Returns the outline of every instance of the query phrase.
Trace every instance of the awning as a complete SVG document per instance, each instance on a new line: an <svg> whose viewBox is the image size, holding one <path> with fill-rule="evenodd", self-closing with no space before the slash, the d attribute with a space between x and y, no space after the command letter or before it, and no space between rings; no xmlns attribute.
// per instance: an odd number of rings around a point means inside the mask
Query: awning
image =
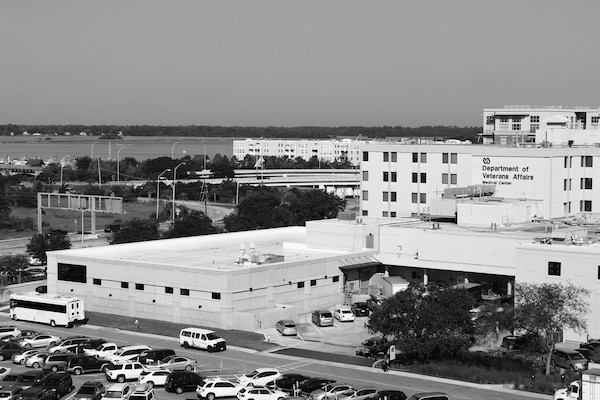
<svg viewBox="0 0 600 400"><path fill-rule="evenodd" d="M382 263L371 256L365 256L361 257L355 257L343 259L340 259L340 264L339 268L343 271L356 270L356 269L373 267L378 267L383 265Z"/></svg>
<svg viewBox="0 0 600 400"><path fill-rule="evenodd" d="M502 111L498 112L494 112L493 114L496 116L527 116L531 114L531 112L515 111Z"/></svg>

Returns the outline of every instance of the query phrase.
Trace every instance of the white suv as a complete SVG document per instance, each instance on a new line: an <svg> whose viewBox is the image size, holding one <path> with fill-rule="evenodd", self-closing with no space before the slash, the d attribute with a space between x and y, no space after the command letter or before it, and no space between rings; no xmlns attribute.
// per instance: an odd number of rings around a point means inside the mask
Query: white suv
<svg viewBox="0 0 600 400"><path fill-rule="evenodd" d="M116 381L122 383L128 380L138 380L142 372L145 370L143 365L138 362L131 362L133 363L114 364L110 364L107 368L105 375L107 380L111 382Z"/></svg>
<svg viewBox="0 0 600 400"><path fill-rule="evenodd" d="M198 385L196 392L200 398L205 398L208 400L214 400L215 398L226 397L236 397L242 386L228 380L217 378L208 378L204 380L204 384Z"/></svg>
<svg viewBox="0 0 600 400"><path fill-rule="evenodd" d="M13 326L3 326L1 327L0 328L0 339L8 337L14 337L18 336L21 332L19 329Z"/></svg>
<svg viewBox="0 0 600 400"><path fill-rule="evenodd" d="M141 385L136 388L136 389L131 395L128 400L155 400L156 398L155 392L153 388L154 387L152 387L148 385Z"/></svg>

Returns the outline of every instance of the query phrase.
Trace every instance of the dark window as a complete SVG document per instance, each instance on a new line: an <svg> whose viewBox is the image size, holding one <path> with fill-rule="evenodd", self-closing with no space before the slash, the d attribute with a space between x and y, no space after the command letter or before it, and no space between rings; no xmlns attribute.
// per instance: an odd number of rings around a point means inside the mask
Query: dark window
<svg viewBox="0 0 600 400"><path fill-rule="evenodd" d="M392 216L394 219L397 215L397 213L393 211L390 213L391 218Z"/></svg>
<svg viewBox="0 0 600 400"><path fill-rule="evenodd" d="M93 284L96 285L101 285L101 279L94 278L93 280Z"/></svg>
<svg viewBox="0 0 600 400"><path fill-rule="evenodd" d="M581 167L593 167L593 157L591 156L582 156L581 159Z"/></svg>
<svg viewBox="0 0 600 400"><path fill-rule="evenodd" d="M66 264L62 263L58 263L58 275L57 279L62 281L66 281L82 283L86 283L86 276L87 274L85 265Z"/></svg>
<svg viewBox="0 0 600 400"><path fill-rule="evenodd" d="M127 288L129 287L129 283L127 282L121 282L121 288Z"/></svg>
<svg viewBox="0 0 600 400"><path fill-rule="evenodd" d="M389 196L389 192L383 192L383 201L388 201Z"/></svg>
<svg viewBox="0 0 600 400"><path fill-rule="evenodd" d="M447 164L449 161L449 153L442 153L442 163Z"/></svg>
<svg viewBox="0 0 600 400"><path fill-rule="evenodd" d="M412 201L412 203L417 203L418 201L418 194L416 193L411 193Z"/></svg>
<svg viewBox="0 0 600 400"><path fill-rule="evenodd" d="M182 289L184 288L180 289L180 294L183 296L189 296L190 292L189 289Z"/></svg>
<svg viewBox="0 0 600 400"><path fill-rule="evenodd" d="M417 183L418 181L418 173L412 173L412 181L413 183Z"/></svg>
<svg viewBox="0 0 600 400"><path fill-rule="evenodd" d="M391 172L391 182L397 182L397 173L395 172Z"/></svg>
<svg viewBox="0 0 600 400"><path fill-rule="evenodd" d="M369 179L369 175L368 171L363 171L362 174L363 181L368 181Z"/></svg>
<svg viewBox="0 0 600 400"><path fill-rule="evenodd" d="M316 286L317 282L316 280L311 280L310 283L311 286Z"/></svg>
<svg viewBox="0 0 600 400"><path fill-rule="evenodd" d="M580 201L580 211L589 212L593 211L592 210L592 201L590 200L584 200Z"/></svg>
<svg viewBox="0 0 600 400"><path fill-rule="evenodd" d="M390 196L391 202L396 202L397 200L397 192L390 192Z"/></svg>
<svg viewBox="0 0 600 400"><path fill-rule="evenodd" d="M420 202L421 204L425 204L426 202L426 193L420 193Z"/></svg>
<svg viewBox="0 0 600 400"><path fill-rule="evenodd" d="M418 161L418 153L412 153L412 161L413 163L417 163Z"/></svg>
<svg viewBox="0 0 600 400"><path fill-rule="evenodd" d="M362 210L362 216L368 216L368 210Z"/></svg>
<svg viewBox="0 0 600 400"><path fill-rule="evenodd" d="M138 290L142 290L143 292L144 288L144 284L136 283L135 285L135 289Z"/></svg>
<svg viewBox="0 0 600 400"><path fill-rule="evenodd" d="M448 175L447 173L443 173L442 176L442 184L448 184Z"/></svg>
<svg viewBox="0 0 600 400"><path fill-rule="evenodd" d="M63 305L57 304L49 304L43 301L39 302L33 300L27 301L29 300L10 299L10 308L22 307L23 308L39 310L63 313L63 314L67 312L67 307L64 303ZM11 347L4 344L5 347ZM15 347L19 347L19 346L15 344Z"/></svg>
<svg viewBox="0 0 600 400"><path fill-rule="evenodd" d="M212 293L212 299L220 300L221 298L221 293L213 292Z"/></svg>
<svg viewBox="0 0 600 400"><path fill-rule="evenodd" d="M362 193L362 197L363 201L368 201L368 192L367 190L363 190Z"/></svg>
<svg viewBox="0 0 600 400"><path fill-rule="evenodd" d="M425 183L427 182L427 178L426 173L421 173L420 175L420 179L421 183Z"/></svg>
<svg viewBox="0 0 600 400"><path fill-rule="evenodd" d="M457 153L451 153L451 164L457 164Z"/></svg>
<svg viewBox="0 0 600 400"><path fill-rule="evenodd" d="M384 182L388 182L389 180L389 172L383 172L383 180Z"/></svg>
<svg viewBox="0 0 600 400"><path fill-rule="evenodd" d="M385 162L389 162L389 152L383 152L383 161Z"/></svg>
<svg viewBox="0 0 600 400"><path fill-rule="evenodd" d="M549 263L548 261L548 275L560 276L561 274L561 263L559 262L554 262L550 261Z"/></svg>
<svg viewBox="0 0 600 400"><path fill-rule="evenodd" d="M339 282L339 276L333 276L332 278L332 282Z"/></svg>
<svg viewBox="0 0 600 400"><path fill-rule="evenodd" d="M580 184L581 188L582 189L587 189L591 190L592 188L592 178L581 178Z"/></svg>
<svg viewBox="0 0 600 400"><path fill-rule="evenodd" d="M597 277L600 281L600 266L598 266L597 269Z"/></svg>
<svg viewBox="0 0 600 400"><path fill-rule="evenodd" d="M420 155L421 163L426 163L427 161L427 153L421 153Z"/></svg>
<svg viewBox="0 0 600 400"><path fill-rule="evenodd" d="M363 152L363 161L369 161L369 153L367 152Z"/></svg>
<svg viewBox="0 0 600 400"><path fill-rule="evenodd" d="M451 174L451 184L457 184L457 174Z"/></svg>
<svg viewBox="0 0 600 400"><path fill-rule="evenodd" d="M302 282L298 282L297 284L297 288L304 288L305 284L303 281Z"/></svg>
<svg viewBox="0 0 600 400"><path fill-rule="evenodd" d="M397 152L391 152L391 161L393 162L397 162Z"/></svg>
<svg viewBox="0 0 600 400"><path fill-rule="evenodd" d="M168 294L173 294L173 288L171 287L165 287L165 293Z"/></svg>

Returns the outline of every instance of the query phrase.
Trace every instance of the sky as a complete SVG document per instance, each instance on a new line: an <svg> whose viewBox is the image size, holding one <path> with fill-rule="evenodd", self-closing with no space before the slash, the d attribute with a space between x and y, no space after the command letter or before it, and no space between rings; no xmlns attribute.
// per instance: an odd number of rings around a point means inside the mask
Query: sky
<svg viewBox="0 0 600 400"><path fill-rule="evenodd" d="M600 61L600 0L525 0L189 0L1 0L0 5L0 124L169 125L267 126L482 126L482 109L512 105L552 105L600 107L598 77Z"/></svg>

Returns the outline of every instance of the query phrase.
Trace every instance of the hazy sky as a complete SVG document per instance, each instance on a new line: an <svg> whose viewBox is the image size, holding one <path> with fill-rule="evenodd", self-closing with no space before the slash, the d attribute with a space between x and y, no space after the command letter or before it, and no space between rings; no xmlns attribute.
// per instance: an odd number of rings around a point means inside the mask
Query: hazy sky
<svg viewBox="0 0 600 400"><path fill-rule="evenodd" d="M408 126L437 125L481 126L482 108L521 104L599 107L598 95L600 66L600 1L530 0L363 0L213 0L1 0L0 5L0 123L37 124L86 124L271 126L370 126L395 125Z"/></svg>

